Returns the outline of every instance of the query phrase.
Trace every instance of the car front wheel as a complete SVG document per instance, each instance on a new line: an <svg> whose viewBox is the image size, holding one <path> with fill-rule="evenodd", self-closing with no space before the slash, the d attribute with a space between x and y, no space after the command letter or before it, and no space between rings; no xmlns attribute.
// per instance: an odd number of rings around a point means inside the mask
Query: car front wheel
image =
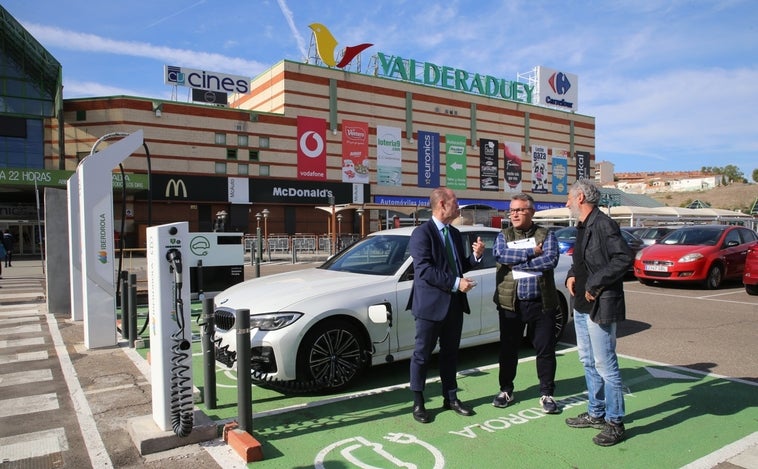
<svg viewBox="0 0 758 469"><path fill-rule="evenodd" d="M718 289L723 281L723 268L718 264L714 264L710 269L707 276L705 281L705 285L707 289Z"/></svg>
<svg viewBox="0 0 758 469"><path fill-rule="evenodd" d="M750 285L746 284L745 287L747 294L752 295L758 295L758 285Z"/></svg>
<svg viewBox="0 0 758 469"><path fill-rule="evenodd" d="M311 383L315 390L325 390L336 391L345 387L360 374L367 364L366 353L363 336L356 325L344 320L328 320L313 327L306 335L300 345L297 360L297 369L298 381Z"/></svg>

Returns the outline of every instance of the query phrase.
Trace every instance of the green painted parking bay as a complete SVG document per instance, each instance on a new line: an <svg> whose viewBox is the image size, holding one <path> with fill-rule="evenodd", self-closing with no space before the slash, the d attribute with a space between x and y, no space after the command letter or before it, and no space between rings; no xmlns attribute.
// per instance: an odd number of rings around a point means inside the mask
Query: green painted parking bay
<svg viewBox="0 0 758 469"><path fill-rule="evenodd" d="M626 388L626 440L613 447L601 448L591 442L598 429L571 429L563 421L587 410L583 370L574 347L559 350L555 395L564 412L551 416L540 412L535 364L525 349L516 382L516 402L504 409L492 407L491 400L498 390L495 346L486 346L462 352L459 397L474 408L476 415L467 418L442 409L439 381L431 380L425 393L433 422L425 425L415 422L411 415L411 394L407 387L407 360L372 369L350 392L326 396L304 392L288 395L253 386L253 435L262 443L264 459L250 466L265 468L321 467L328 468L364 467L471 468L491 467L550 468L637 467L679 468L756 432L758 428L758 394L754 383L708 375L685 368L619 357ZM220 365L217 369L217 409L201 408L208 416L222 423L237 418L235 373ZM201 359L195 356L194 376L197 387L203 388Z"/></svg>

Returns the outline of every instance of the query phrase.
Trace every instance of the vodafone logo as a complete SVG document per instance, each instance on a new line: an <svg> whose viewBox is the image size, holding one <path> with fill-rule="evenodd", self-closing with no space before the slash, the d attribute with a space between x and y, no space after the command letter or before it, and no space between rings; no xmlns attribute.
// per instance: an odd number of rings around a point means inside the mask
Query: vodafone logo
<svg viewBox="0 0 758 469"><path fill-rule="evenodd" d="M314 131L307 131L299 138L299 148L306 157L311 158L318 158L323 152L325 144L321 135Z"/></svg>

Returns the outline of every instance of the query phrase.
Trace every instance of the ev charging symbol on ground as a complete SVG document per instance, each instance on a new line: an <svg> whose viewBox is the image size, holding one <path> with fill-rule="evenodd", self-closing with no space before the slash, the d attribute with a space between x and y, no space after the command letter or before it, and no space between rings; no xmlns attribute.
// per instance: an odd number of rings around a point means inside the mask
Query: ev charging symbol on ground
<svg viewBox="0 0 758 469"><path fill-rule="evenodd" d="M413 449L404 449L400 446L396 447L401 453L416 456L419 464L402 460L394 455L381 443L374 443L363 437L359 436L342 440L334 443L321 450L317 455L314 461L314 466L318 469L325 469L324 463L332 451L339 451L339 455L351 464L362 469L379 469L386 466L378 466L370 464L369 461L381 462L385 460L393 464L397 468L416 469L420 467L428 467L423 456L419 457L419 452ZM417 445L426 449L434 459L433 469L443 469L445 462L442 453L435 447L411 435L403 433L390 433L382 438L390 442L402 445ZM338 458L333 454L329 460L333 461ZM389 445L391 449L395 445Z"/></svg>

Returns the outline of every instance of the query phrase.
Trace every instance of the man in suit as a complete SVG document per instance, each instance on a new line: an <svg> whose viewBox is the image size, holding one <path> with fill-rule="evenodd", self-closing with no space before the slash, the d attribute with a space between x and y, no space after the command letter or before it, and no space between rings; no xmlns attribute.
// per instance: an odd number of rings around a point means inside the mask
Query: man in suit
<svg viewBox="0 0 758 469"><path fill-rule="evenodd" d="M439 358L444 408L465 416L473 415L473 411L457 398L457 363L464 313L470 313L466 293L475 286L475 282L462 275L478 265L485 247L480 238L472 245L472 256L465 256L462 236L456 228L449 225L459 214L457 199L453 191L447 188L437 188L431 193L430 202L432 218L414 230L410 240L410 254L413 258L414 282L408 308L412 310L416 326L415 346L410 365L410 387L414 394L413 418L420 423L429 423L431 419L425 407L423 394L430 357L438 341L440 347Z"/></svg>

